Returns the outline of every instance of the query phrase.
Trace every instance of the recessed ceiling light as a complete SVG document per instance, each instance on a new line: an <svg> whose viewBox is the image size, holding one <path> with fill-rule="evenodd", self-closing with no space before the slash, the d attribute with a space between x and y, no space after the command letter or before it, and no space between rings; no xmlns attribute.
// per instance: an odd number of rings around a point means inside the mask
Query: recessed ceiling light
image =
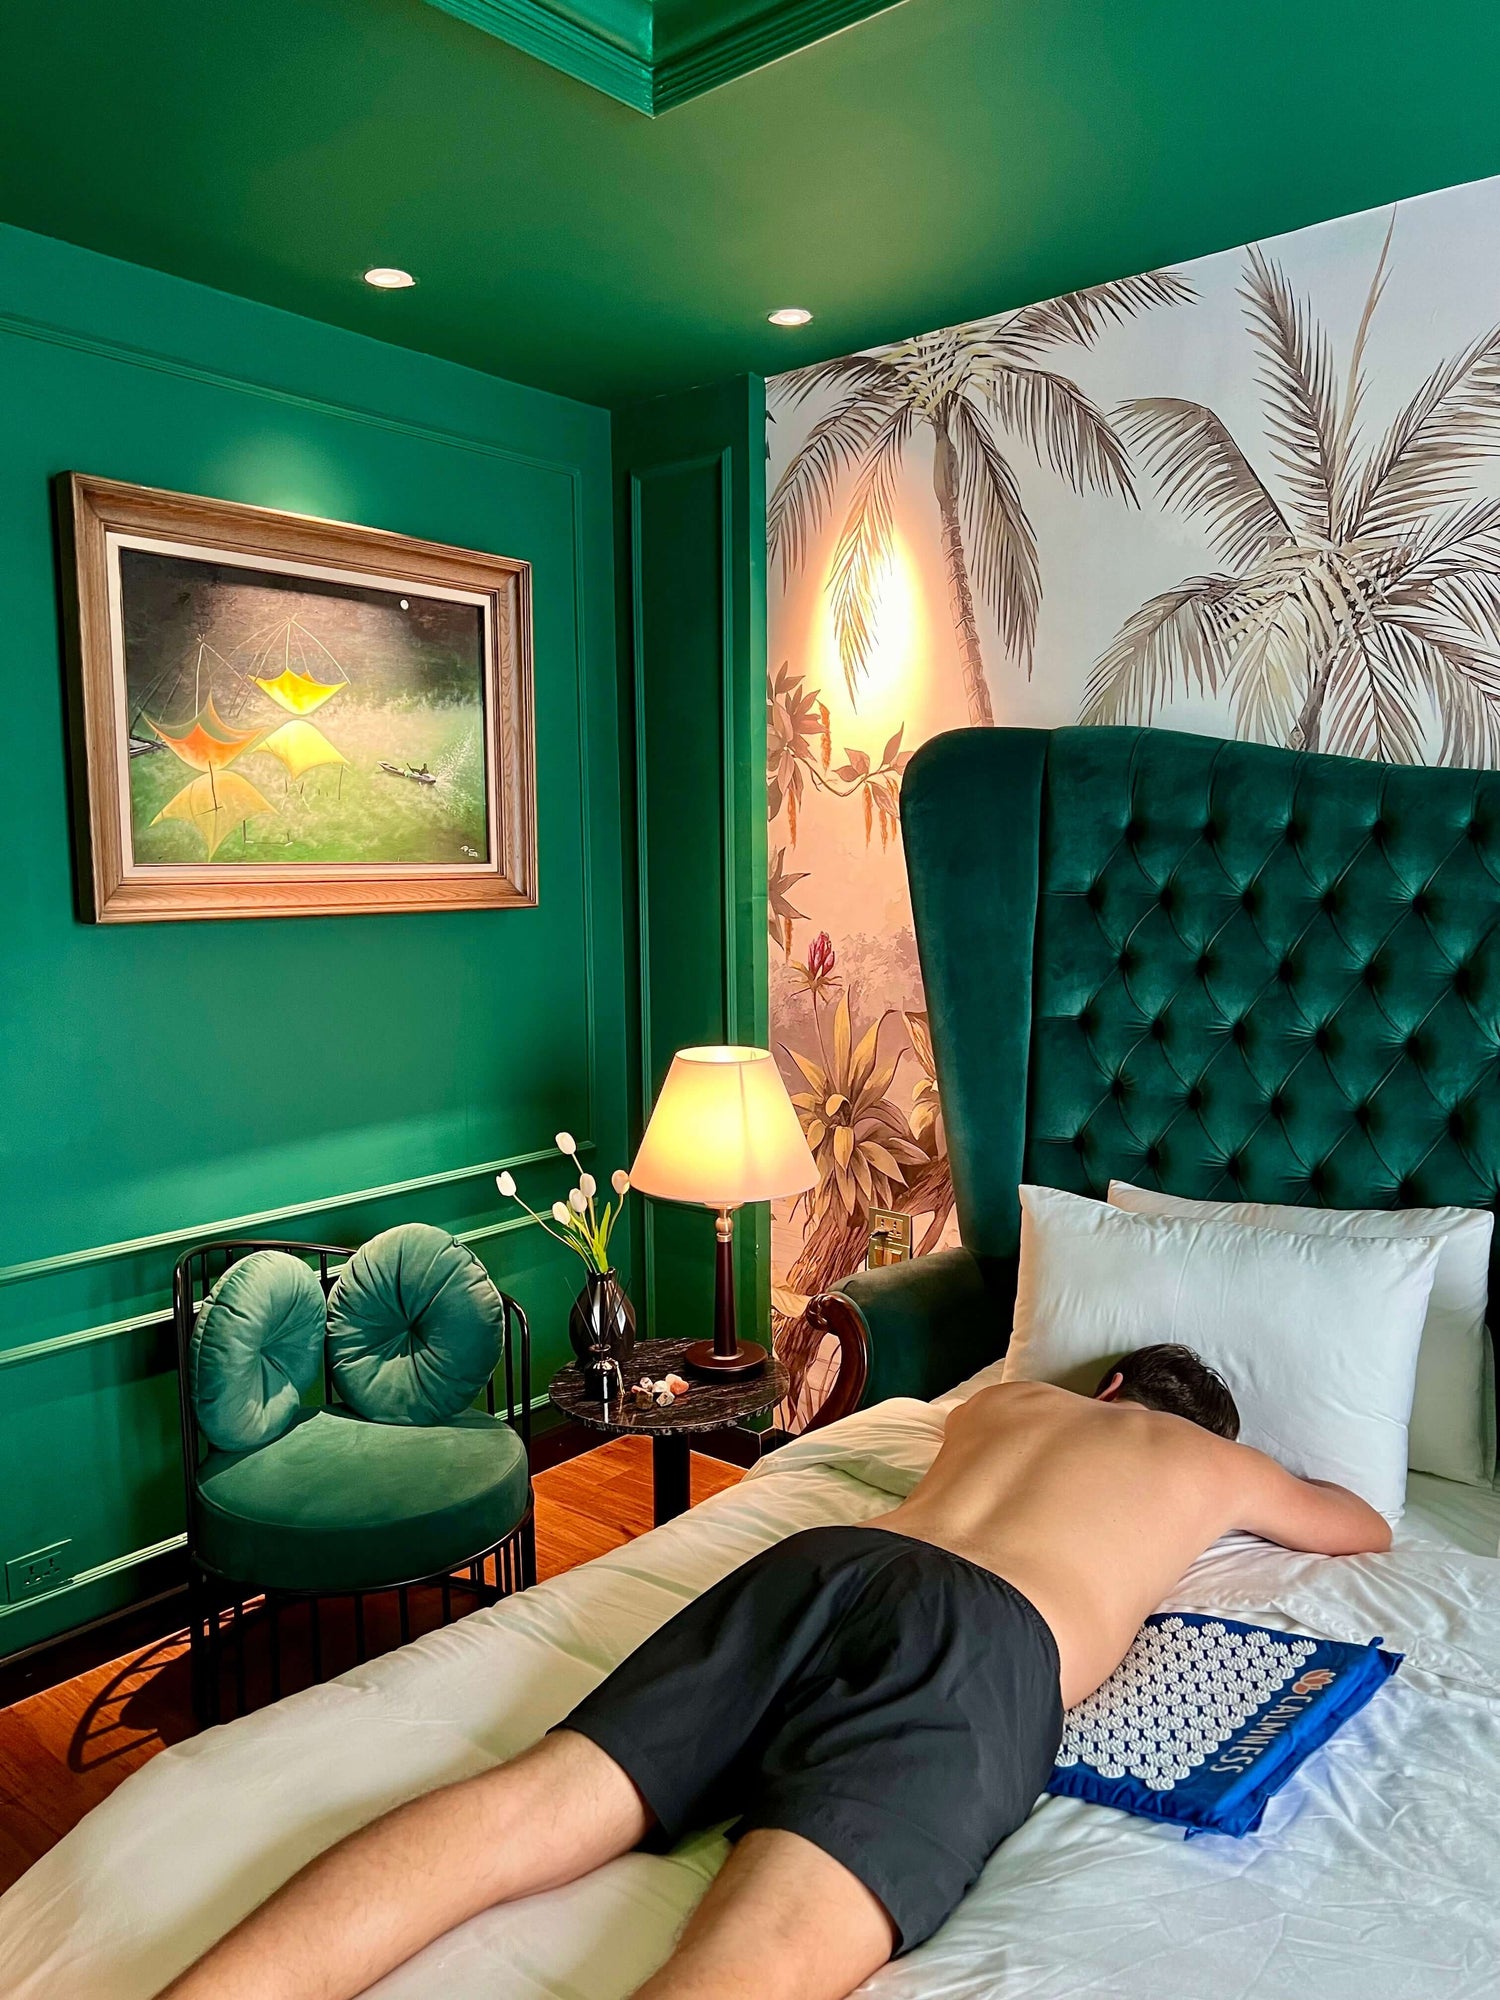
<svg viewBox="0 0 1500 2000"><path fill-rule="evenodd" d="M417 282L411 273L396 267L377 267L367 268L362 274L364 282L371 287L382 290L396 290L412 288Z"/></svg>
<svg viewBox="0 0 1500 2000"><path fill-rule="evenodd" d="M767 316L770 323L782 327L800 327L810 323L814 316L808 309L797 307L785 307L771 311Z"/></svg>

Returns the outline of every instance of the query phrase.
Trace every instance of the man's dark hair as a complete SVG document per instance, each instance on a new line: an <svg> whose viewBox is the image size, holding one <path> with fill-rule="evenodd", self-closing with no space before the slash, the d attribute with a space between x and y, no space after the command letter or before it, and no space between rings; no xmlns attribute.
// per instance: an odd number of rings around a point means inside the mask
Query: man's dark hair
<svg viewBox="0 0 1500 2000"><path fill-rule="evenodd" d="M1232 1394L1222 1377L1185 1344L1163 1343L1142 1347L1127 1354L1106 1371L1097 1388L1102 1391L1117 1373L1123 1380L1117 1397L1147 1408L1183 1417L1232 1442L1238 1438L1241 1420Z"/></svg>

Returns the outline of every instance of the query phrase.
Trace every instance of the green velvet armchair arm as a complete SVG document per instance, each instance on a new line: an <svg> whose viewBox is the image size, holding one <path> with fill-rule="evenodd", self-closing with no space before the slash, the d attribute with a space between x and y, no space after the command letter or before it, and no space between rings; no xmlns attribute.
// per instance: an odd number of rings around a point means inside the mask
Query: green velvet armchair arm
<svg viewBox="0 0 1500 2000"><path fill-rule="evenodd" d="M1002 1354L1009 1337L1015 1265L1003 1269L982 1263L963 1247L939 1251L904 1263L857 1273L812 1302L813 1321L850 1344L859 1340L868 1350L868 1369L861 1401L868 1404L898 1395L931 1398Z"/></svg>

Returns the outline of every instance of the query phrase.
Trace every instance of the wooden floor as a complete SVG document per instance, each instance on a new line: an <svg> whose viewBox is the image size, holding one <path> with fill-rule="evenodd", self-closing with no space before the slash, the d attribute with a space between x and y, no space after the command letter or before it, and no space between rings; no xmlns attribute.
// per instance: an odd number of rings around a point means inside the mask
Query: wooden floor
<svg viewBox="0 0 1500 2000"><path fill-rule="evenodd" d="M161 1749L194 1733L189 1694L185 1632L0 1711L0 1891L8 1886L121 1781ZM645 1439L616 1439L538 1475L535 1482L539 1578L546 1579L621 1545L652 1526L650 1447ZM694 1500L733 1485L743 1476L740 1468L694 1453L692 1467ZM381 1624L372 1614L371 1651L397 1642L393 1612Z"/></svg>

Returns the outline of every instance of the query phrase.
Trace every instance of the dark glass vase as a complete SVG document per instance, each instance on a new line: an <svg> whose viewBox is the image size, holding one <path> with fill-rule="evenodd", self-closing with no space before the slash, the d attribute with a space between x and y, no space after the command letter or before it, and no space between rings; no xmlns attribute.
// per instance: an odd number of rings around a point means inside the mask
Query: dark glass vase
<svg viewBox="0 0 1500 2000"><path fill-rule="evenodd" d="M635 1348L635 1314L629 1300L612 1269L603 1273L586 1272L584 1286L571 1307L568 1324L569 1336L582 1373L592 1392L604 1398L606 1383L614 1380L606 1363L613 1361L623 1374Z"/></svg>

